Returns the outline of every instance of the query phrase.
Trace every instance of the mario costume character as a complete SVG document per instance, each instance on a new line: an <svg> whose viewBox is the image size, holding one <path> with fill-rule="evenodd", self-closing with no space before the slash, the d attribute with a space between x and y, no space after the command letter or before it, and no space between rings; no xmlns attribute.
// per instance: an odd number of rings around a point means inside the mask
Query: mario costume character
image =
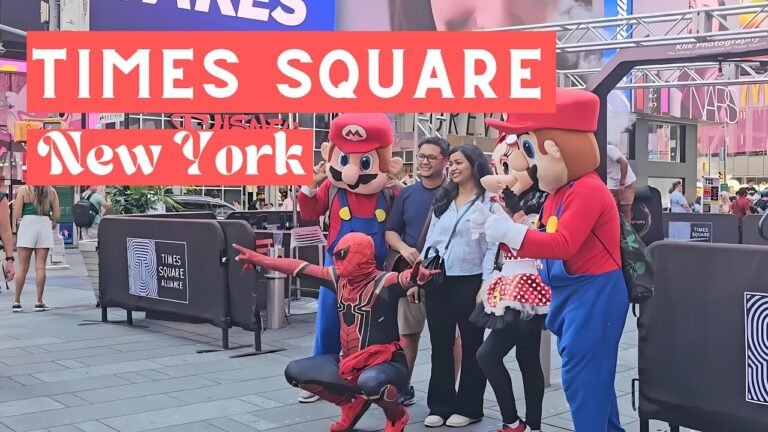
<svg viewBox="0 0 768 432"><path fill-rule="evenodd" d="M399 273L381 271L376 268L374 239L363 233L348 233L337 242L332 255L333 267L322 267L293 259L271 258L237 245L232 245L240 252L235 260L246 263L246 267L258 266L296 277L308 277L324 283L335 296L338 306L337 316L341 323L340 339L341 353L321 355L293 361L286 366L285 377L289 383L341 407L341 419L330 426L332 432L352 430L374 401L381 407L387 420L384 432L402 432L408 423L409 415L399 399L399 391L409 385L409 368L401 346L397 318L399 301L409 289L425 283L440 270L425 270L418 261L414 267Z"/></svg>
<svg viewBox="0 0 768 432"><path fill-rule="evenodd" d="M539 217L537 230L494 215L478 213L471 222L475 231L484 232L488 240L503 242L520 256L540 259L543 267L538 271L544 283L551 287L552 297L546 325L558 338L558 349L562 358L562 383L570 408L576 432L623 431L620 423L614 384L619 343L629 308L628 292L621 267L619 214L609 189L594 171L599 166L600 156L594 133L597 128L599 100L594 94L581 90L558 88L556 94L556 112L541 114L509 114L505 121L487 119L486 123L504 133L517 135L521 151L511 155L510 168L517 171L527 171L549 195Z"/></svg>
<svg viewBox="0 0 768 432"><path fill-rule="evenodd" d="M479 291L477 305L470 318L475 325L492 330L477 352L477 359L494 391L499 406L503 424L501 431L508 432L540 431L545 383L540 357L541 335L551 299L551 290L541 279L538 273L538 260L516 256L506 244L501 242L495 262L496 267L492 275ZM513 171L510 166L510 157L520 150L515 136L502 134L492 155L491 162L494 174L482 178L481 182L486 190L495 194L491 199L504 205L508 215L518 223L531 227L547 196L526 171ZM526 416L524 421L519 417L512 382L503 360L514 347L524 384Z"/></svg>
<svg viewBox="0 0 768 432"><path fill-rule="evenodd" d="M391 176L401 170L403 164L401 159L391 157L394 134L391 121L385 114L343 114L331 121L328 143L323 144L321 151L324 162L321 166L326 176L320 176L313 187L302 187L297 197L301 218L305 220L315 220L329 212L328 245L325 258L326 265L332 265L332 252L344 235L354 232L365 233L374 239L376 268L382 269L388 253L388 247L385 241L385 222L396 190L387 188ZM334 293L321 287L318 300L318 307L313 355L338 355L340 350L339 331L340 325L337 312L337 302ZM303 402L313 401L308 395L303 395Z"/></svg>

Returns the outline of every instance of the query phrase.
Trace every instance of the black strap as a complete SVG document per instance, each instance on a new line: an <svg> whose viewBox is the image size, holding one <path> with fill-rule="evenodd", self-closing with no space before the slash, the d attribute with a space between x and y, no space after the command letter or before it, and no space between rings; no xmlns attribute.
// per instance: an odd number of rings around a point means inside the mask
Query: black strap
<svg viewBox="0 0 768 432"><path fill-rule="evenodd" d="M421 231L419 239L415 248L419 251L423 250L426 240L426 236L428 232L431 222L434 209L431 206L430 208L427 219Z"/></svg>
<svg viewBox="0 0 768 432"><path fill-rule="evenodd" d="M623 269L623 266L618 263L610 252L602 241L594 232L595 231L591 231L591 234L598 240L612 260L620 269Z"/></svg>
<svg viewBox="0 0 768 432"><path fill-rule="evenodd" d="M479 196L478 194L470 203L466 204L464 210L457 220L452 230L445 248L444 255L448 252L450 244L459 224L463 218L468 212L477 200L478 200Z"/></svg>

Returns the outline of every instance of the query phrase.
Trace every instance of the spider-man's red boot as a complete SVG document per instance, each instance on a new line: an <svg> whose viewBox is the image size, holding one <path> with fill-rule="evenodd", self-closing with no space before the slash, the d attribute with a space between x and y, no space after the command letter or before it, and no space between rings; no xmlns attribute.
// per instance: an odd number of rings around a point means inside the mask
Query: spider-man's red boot
<svg viewBox="0 0 768 432"><path fill-rule="evenodd" d="M403 432L409 421L409 416L407 410L402 404L399 399L399 391L393 385L388 385L384 390L377 402L384 412L387 420L384 432Z"/></svg>
<svg viewBox="0 0 768 432"><path fill-rule="evenodd" d="M321 399L334 404L340 407L342 412L339 420L331 425L330 432L343 432L352 430L369 408L371 401L360 395L347 394L334 392L318 385L301 385L300 388L316 395Z"/></svg>
<svg viewBox="0 0 768 432"><path fill-rule="evenodd" d="M357 395L347 402L342 404L338 404L341 408L342 412L341 417L338 421L332 424L330 428L331 432L343 432L352 430L367 411L371 404L370 400L362 396Z"/></svg>
<svg viewBox="0 0 768 432"><path fill-rule="evenodd" d="M394 421L387 418L386 428L385 426L384 432L403 432L408 423L409 419L409 415L407 411L404 407L401 407L402 411L402 415L399 420Z"/></svg>

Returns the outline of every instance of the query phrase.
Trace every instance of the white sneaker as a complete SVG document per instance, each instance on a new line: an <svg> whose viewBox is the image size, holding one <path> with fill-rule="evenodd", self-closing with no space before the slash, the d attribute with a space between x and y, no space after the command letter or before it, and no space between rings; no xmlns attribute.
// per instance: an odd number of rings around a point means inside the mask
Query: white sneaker
<svg viewBox="0 0 768 432"><path fill-rule="evenodd" d="M431 428L440 427L444 425L445 424L445 420L441 417L436 415L429 415L424 421L424 425Z"/></svg>
<svg viewBox="0 0 768 432"><path fill-rule="evenodd" d="M319 400L319 397L316 395L307 391L303 391L299 394L298 398L298 402L303 403L311 403L315 402Z"/></svg>
<svg viewBox="0 0 768 432"><path fill-rule="evenodd" d="M451 427L464 427L469 425L480 421L480 419L471 419L462 415L454 414L445 422L446 426Z"/></svg>

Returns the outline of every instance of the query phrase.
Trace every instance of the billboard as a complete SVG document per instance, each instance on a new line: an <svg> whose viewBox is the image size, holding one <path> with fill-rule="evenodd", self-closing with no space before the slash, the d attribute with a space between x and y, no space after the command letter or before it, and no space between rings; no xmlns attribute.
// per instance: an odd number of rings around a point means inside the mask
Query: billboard
<svg viewBox="0 0 768 432"><path fill-rule="evenodd" d="M90 2L90 31L106 30L119 31L139 30L143 31L156 30L180 31L184 30L203 31L277 31L281 30L298 31L321 31L334 30L335 22L335 0L144 0L100 0Z"/></svg>
<svg viewBox="0 0 768 432"><path fill-rule="evenodd" d="M718 155L728 142L727 155L742 154L765 154L768 148L768 86L761 85L706 85L691 87L671 87L655 89L639 89L634 92L634 108L637 112L700 121L714 122L698 126L698 156ZM766 0L650 0L635 3L635 13L645 13L689 9L695 10L712 7L731 6L742 4L762 3ZM768 28L768 21L764 15L746 14L729 18L729 25L745 25L751 28ZM696 67L691 70L703 79L713 79L728 70L721 71L718 67ZM710 17L703 23L705 31L715 32L729 30L721 23ZM680 81L693 78L688 72L682 72L676 79ZM756 73L764 73L766 65L761 65L756 69Z"/></svg>

